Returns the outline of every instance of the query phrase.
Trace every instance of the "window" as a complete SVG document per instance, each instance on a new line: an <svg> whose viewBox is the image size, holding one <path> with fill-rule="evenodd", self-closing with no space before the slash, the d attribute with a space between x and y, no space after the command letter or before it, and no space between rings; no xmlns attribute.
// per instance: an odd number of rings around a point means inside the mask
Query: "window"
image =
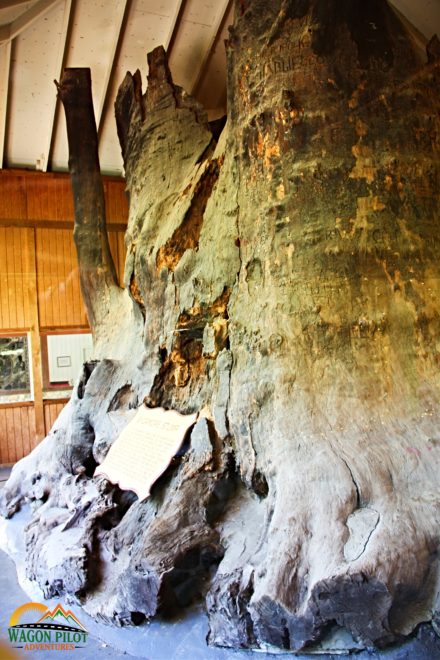
<svg viewBox="0 0 440 660"><path fill-rule="evenodd" d="M68 334L53 333L41 336L42 359L43 375L43 388L46 395L51 392L60 392L60 390L70 390L80 373L83 363L90 360L93 348L92 337L91 333L82 333Z"/></svg>
<svg viewBox="0 0 440 660"><path fill-rule="evenodd" d="M10 399L12 395L20 395L20 399L24 398L29 400L31 392L31 384L29 360L29 352L28 337L26 333L22 335L6 336L0 336L0 396Z"/></svg>

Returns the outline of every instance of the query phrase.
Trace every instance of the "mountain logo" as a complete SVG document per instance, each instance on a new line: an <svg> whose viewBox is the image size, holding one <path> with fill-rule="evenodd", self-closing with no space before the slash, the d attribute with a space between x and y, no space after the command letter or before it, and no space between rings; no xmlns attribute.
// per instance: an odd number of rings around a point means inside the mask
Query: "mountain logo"
<svg viewBox="0 0 440 660"><path fill-rule="evenodd" d="M9 640L13 647L31 651L46 650L73 650L77 648L83 648L87 640L88 633L85 627L71 610L67 610L59 603L51 610L43 604L35 602L30 602L21 606L14 611L10 619L8 631Z"/></svg>
<svg viewBox="0 0 440 660"><path fill-rule="evenodd" d="M57 622L64 620L67 625L72 625L76 626L82 630L87 632L84 626L80 622L76 616L69 610L65 611L62 605L58 604L53 611L47 610L45 614L39 619L37 623L48 622L54 622L57 618Z"/></svg>

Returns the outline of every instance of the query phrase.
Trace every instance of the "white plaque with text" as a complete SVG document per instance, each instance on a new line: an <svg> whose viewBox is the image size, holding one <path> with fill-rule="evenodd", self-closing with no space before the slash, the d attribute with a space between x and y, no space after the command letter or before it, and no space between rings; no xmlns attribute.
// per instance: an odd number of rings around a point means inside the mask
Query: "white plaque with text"
<svg viewBox="0 0 440 660"><path fill-rule="evenodd" d="M162 408L148 408L142 405L114 442L103 461L96 469L94 475L104 477L124 490L133 490L138 496L141 501L149 496L152 485L166 469L174 455L178 452L187 431L197 421L197 414L183 415L175 411L167 411Z"/></svg>

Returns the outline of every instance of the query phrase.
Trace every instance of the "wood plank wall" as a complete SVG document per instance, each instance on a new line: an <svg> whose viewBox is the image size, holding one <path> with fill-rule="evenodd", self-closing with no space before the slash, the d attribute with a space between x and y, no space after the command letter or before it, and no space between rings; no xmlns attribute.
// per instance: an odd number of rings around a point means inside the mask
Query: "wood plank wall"
<svg viewBox="0 0 440 660"><path fill-rule="evenodd" d="M64 399L60 399L56 400L46 400L44 403L44 413L46 433L49 432L61 411L64 407L66 402Z"/></svg>
<svg viewBox="0 0 440 660"><path fill-rule="evenodd" d="M24 403L7 406L0 406L0 464L7 464L14 463L20 458L28 454L36 445L38 441L36 436L34 406L28 403Z"/></svg>
<svg viewBox="0 0 440 660"><path fill-rule="evenodd" d="M16 170L0 170L0 334L30 333L32 352L32 364L34 384L34 402L0 403L0 463L12 463L26 455L48 432L67 400L44 400L41 384L42 372L40 345L40 333L78 331L87 331L88 325L84 306L81 298L76 253L73 240L73 208L69 176L63 174L41 173ZM109 177L104 179L109 240L119 279L122 285L125 259L124 235L128 214L124 180Z"/></svg>

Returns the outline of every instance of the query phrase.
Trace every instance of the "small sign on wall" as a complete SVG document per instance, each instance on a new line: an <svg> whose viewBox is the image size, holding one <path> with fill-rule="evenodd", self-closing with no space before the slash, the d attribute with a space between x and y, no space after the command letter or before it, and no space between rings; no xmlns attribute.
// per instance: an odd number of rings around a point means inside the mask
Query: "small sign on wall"
<svg viewBox="0 0 440 660"><path fill-rule="evenodd" d="M57 367L60 368L71 367L72 362L71 357L72 356L57 356Z"/></svg>
<svg viewBox="0 0 440 660"><path fill-rule="evenodd" d="M92 353L93 348L92 337L91 333L79 333L77 334L55 335L48 335L47 340L49 379L50 384L65 383L73 384L80 372L83 363L89 359Z"/></svg>

